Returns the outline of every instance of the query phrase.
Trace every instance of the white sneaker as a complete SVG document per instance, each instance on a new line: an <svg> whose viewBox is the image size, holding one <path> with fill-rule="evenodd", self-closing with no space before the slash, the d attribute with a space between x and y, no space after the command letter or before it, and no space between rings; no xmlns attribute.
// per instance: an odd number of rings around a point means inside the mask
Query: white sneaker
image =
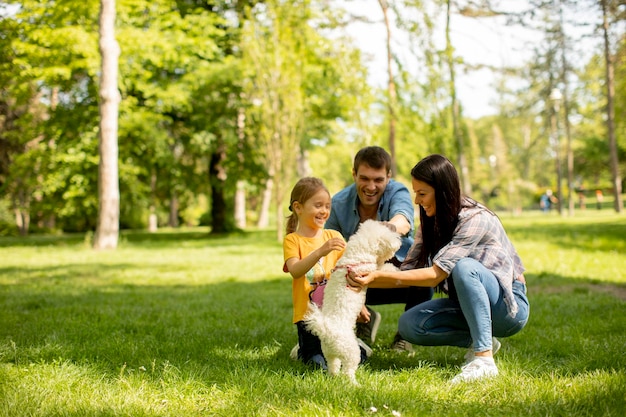
<svg viewBox="0 0 626 417"><path fill-rule="evenodd" d="M462 368L462 372L456 376L451 381L452 384L456 384L462 382L466 382L475 381L480 379L494 377L498 375L498 370L492 357L477 357L471 362Z"/></svg>
<svg viewBox="0 0 626 417"><path fill-rule="evenodd" d="M414 349L411 343L405 340L397 333L394 337L394 341L392 344L391 349L396 352L401 353L408 353L410 357L415 353Z"/></svg>
<svg viewBox="0 0 626 417"><path fill-rule="evenodd" d="M290 359L297 361L298 360L299 344L297 343L292 349L290 352Z"/></svg>
<svg viewBox="0 0 626 417"><path fill-rule="evenodd" d="M468 351L464 356L465 360L464 364L463 364L462 368L470 364L475 358L475 353L473 347L470 347ZM501 342L499 340L494 337L492 337L492 356L496 356L494 355L500 350L501 346Z"/></svg>
<svg viewBox="0 0 626 417"><path fill-rule="evenodd" d="M360 339L357 338L357 341L360 347L364 349L365 353L367 358L371 357L373 350L364 342Z"/></svg>

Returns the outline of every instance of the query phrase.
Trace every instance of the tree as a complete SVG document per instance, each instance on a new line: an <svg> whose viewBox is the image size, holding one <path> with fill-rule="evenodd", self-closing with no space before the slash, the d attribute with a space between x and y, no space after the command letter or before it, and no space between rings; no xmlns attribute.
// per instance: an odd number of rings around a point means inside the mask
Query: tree
<svg viewBox="0 0 626 417"><path fill-rule="evenodd" d="M450 22L452 10L452 0L447 0L446 5L446 19L445 36L446 40L445 55L449 71L449 92L451 100L450 108L451 112L453 136L457 147L457 155L463 193L470 196L472 192L472 187L470 177L470 173L467 160L467 150L465 145L462 131L460 126L461 118L460 104L457 99L455 59L454 50L450 36L451 26Z"/></svg>
<svg viewBox="0 0 626 417"><path fill-rule="evenodd" d="M615 106L614 102L615 96L615 84L614 75L615 71L614 64L614 58L609 37L610 29L608 0L601 0L602 15L603 19L602 29L604 41L605 73L607 104L606 112L607 120L607 129L610 155L609 156L614 198L614 207L616 212L620 213L623 211L622 188L622 179L619 170L619 164L617 144L615 128Z"/></svg>
<svg viewBox="0 0 626 417"><path fill-rule="evenodd" d="M396 102L396 86L394 78L392 65L393 61L393 57L391 47L391 30L388 12L389 7L387 1L388 0L378 0L383 14L385 24L387 39L386 38L387 60L388 84L387 91L389 127L389 131L388 140L390 153L392 161L391 172L392 176L396 177L397 173L396 152L396 114L395 110Z"/></svg>
<svg viewBox="0 0 626 417"><path fill-rule="evenodd" d="M243 105L242 94L242 73L240 60L230 57L219 63L215 63L205 69L202 77L203 81L198 87L193 99L191 125L199 132L204 132L203 145L206 151L195 153L205 155L208 170L206 176L210 189L210 225L212 234L226 233L235 230L234 208L237 180L251 171L254 160L253 154L247 149L246 144L240 136L238 124L239 113Z"/></svg>
<svg viewBox="0 0 626 417"><path fill-rule="evenodd" d="M100 106L99 161L98 191L99 201L98 222L94 239L94 249L113 249L117 247L119 232L119 210L120 204L118 164L118 115L120 96L117 86L119 46L115 38L115 0L101 0L100 17L100 36L99 47L101 55Z"/></svg>
<svg viewBox="0 0 626 417"><path fill-rule="evenodd" d="M55 166L56 162L66 158L59 157L60 151L70 149L80 152L76 142L69 144L71 140L84 134L88 136L93 129L77 129L68 122L66 109L76 106L70 116L75 120L98 120L97 114L88 115L92 101L90 95L92 85L90 75L96 73L97 44L91 31L95 25L95 19L83 19L80 24L74 24L78 15L92 16L91 2L75 1L63 3L64 12L37 1L25 0L3 19L3 41L8 43L2 49L6 58L2 67L3 77L9 77L11 81L4 83L7 102L16 118L8 118L10 130L16 134L10 141L7 194L13 199L22 234L28 231L28 219L40 228L53 226L57 216L68 212L77 200L74 178L86 178L85 172L75 172L76 176L66 174L68 170L67 164ZM80 205L86 212L90 210L90 199L80 198ZM80 219L89 218L89 213L82 213ZM81 183L83 190L88 188L86 181ZM82 158L81 164L89 164Z"/></svg>
<svg viewBox="0 0 626 417"><path fill-rule="evenodd" d="M120 41L125 52L120 67L124 74L122 92L124 99L121 124L121 152L130 163L138 181L122 183L125 197L139 199L124 205L151 217L154 228L155 217L172 224L206 197L209 211L202 218L203 223L211 226L210 233L223 233L233 229L232 215L229 211L229 176L228 165L232 155L236 116L233 106L241 80L236 78L240 72L231 60L224 65L226 58L232 58L237 36L223 15L222 2L184 1L172 6L171 2L135 1L132 8L124 9L124 24L120 30Z"/></svg>
<svg viewBox="0 0 626 417"><path fill-rule="evenodd" d="M244 62L243 66L247 72L244 93L251 104L246 117L254 139L262 151L266 169L265 196L261 205L262 211L258 219L264 219L264 215L270 206L269 195L273 196L273 204L276 211L277 239L281 240L284 229L284 200L298 173L298 165L304 166L308 150L316 146L324 146L331 141L333 129L339 122L364 108L351 108L357 97L365 90L364 83L354 74L363 75L358 52L341 37L337 40L323 36L333 29L332 11L316 9L306 1L297 0L284 5L281 1L269 1L253 10L244 27L242 47Z"/></svg>
<svg viewBox="0 0 626 417"><path fill-rule="evenodd" d="M305 21L308 11L307 7L295 7L283 6L278 2L268 2L265 9L248 20L246 48L244 52L253 74L247 94L256 105L250 109L252 117L258 129L258 139L263 148L263 154L266 159L267 172L266 191L262 208L269 208L269 195L273 195L276 209L277 240L282 240L283 232L283 205L285 191L295 174L296 162L300 153L300 140L304 100L302 88L305 68L304 46L307 44L303 37L309 35L295 30L306 25Z"/></svg>

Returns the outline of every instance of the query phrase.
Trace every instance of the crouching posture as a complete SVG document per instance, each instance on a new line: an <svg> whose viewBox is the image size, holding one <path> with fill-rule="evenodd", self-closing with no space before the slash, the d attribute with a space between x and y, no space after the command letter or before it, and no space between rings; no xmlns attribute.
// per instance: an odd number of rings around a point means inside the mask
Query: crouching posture
<svg viewBox="0 0 626 417"><path fill-rule="evenodd" d="M390 259L400 247L401 242L399 234L392 231L380 222L369 220L361 224L358 230L348 241L343 255L338 261L332 272L325 289L322 308L317 307L314 303L310 303L310 308L304 319L306 327L321 340L321 346L330 374L334 376L341 372L348 376L352 382L356 383L355 373L361 358L359 344L355 332L356 320L364 305L366 294L366 288L355 289L347 285L347 274L361 275L382 268L386 260Z"/></svg>
<svg viewBox="0 0 626 417"><path fill-rule="evenodd" d="M406 311L399 319L399 333L405 340L418 345L438 346L445 345L469 348L464 366L452 382L458 383L496 376L498 372L493 356L501 345L495 337L506 337L517 333L526 325L529 315L529 304L527 299L523 265L497 216L483 205L461 194L458 174L450 161L442 155L430 155L419 162L411 171L415 202L420 208L420 225L416 233L415 241L398 272L376 271L366 274L349 274L349 284L358 288L363 286L388 288L412 286L439 287L448 294L449 298L439 298L424 302Z"/></svg>

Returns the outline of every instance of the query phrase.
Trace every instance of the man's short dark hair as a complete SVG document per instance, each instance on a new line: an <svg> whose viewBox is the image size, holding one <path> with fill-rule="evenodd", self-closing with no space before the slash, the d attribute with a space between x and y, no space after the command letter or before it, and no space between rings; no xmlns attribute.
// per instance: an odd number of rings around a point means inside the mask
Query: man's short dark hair
<svg viewBox="0 0 626 417"><path fill-rule="evenodd" d="M358 151L354 159L353 169L355 173L358 172L358 168L363 164L366 164L375 169L385 168L387 174L390 172L392 163L390 154L383 148L378 146L369 146L363 148Z"/></svg>

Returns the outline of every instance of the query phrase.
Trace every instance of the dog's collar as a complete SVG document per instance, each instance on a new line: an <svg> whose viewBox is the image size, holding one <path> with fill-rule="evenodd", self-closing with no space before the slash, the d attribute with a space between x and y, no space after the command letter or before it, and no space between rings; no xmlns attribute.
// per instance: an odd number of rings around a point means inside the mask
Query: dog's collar
<svg viewBox="0 0 626 417"><path fill-rule="evenodd" d="M376 265L376 263L374 262L361 262L357 263L347 264L336 266L336 267L332 269L331 273L339 269L346 269L346 275L350 273L351 272L356 272L355 269L356 267L364 265L369 265L373 264Z"/></svg>

